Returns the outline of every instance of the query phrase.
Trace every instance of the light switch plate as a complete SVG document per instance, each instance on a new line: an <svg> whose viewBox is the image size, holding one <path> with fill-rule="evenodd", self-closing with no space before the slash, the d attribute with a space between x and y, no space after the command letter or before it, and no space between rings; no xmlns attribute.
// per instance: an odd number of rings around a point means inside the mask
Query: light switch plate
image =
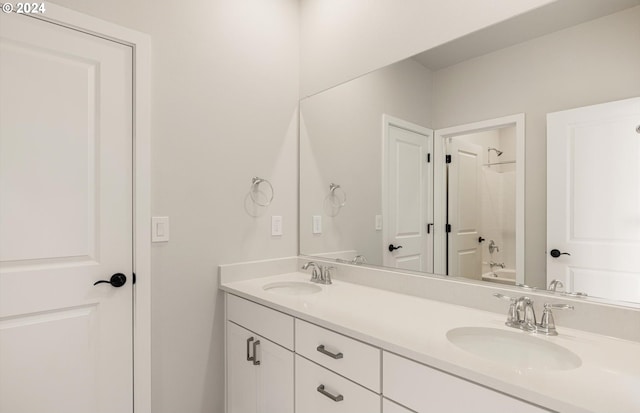
<svg viewBox="0 0 640 413"><path fill-rule="evenodd" d="M169 226L169 217L152 217L152 242L169 242L169 235L170 231Z"/></svg>
<svg viewBox="0 0 640 413"><path fill-rule="evenodd" d="M274 236L279 236L283 235L283 220L282 216L272 216L271 229L271 235Z"/></svg>
<svg viewBox="0 0 640 413"><path fill-rule="evenodd" d="M315 234L321 234L322 232L322 216L316 215L312 217L312 233Z"/></svg>
<svg viewBox="0 0 640 413"><path fill-rule="evenodd" d="M382 230L382 216L380 215L376 215L375 218L375 230L380 231L378 230Z"/></svg>

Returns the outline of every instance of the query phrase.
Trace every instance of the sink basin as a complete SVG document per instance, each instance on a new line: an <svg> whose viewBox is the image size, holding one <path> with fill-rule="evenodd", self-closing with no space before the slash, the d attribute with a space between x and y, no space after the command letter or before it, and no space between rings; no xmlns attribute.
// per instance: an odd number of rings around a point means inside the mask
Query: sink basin
<svg viewBox="0 0 640 413"><path fill-rule="evenodd" d="M306 282L287 281L289 282L275 282L267 284L263 286L263 290L268 291L274 293L285 295L307 295L316 293L321 291L321 287L317 285Z"/></svg>
<svg viewBox="0 0 640 413"><path fill-rule="evenodd" d="M460 348L482 358L499 363L505 364L520 370L568 370L578 368L581 364L581 360L576 354L564 347L546 340L532 336L524 332L516 331L507 331L493 328L473 327L462 327L449 330L446 335L449 341Z"/></svg>

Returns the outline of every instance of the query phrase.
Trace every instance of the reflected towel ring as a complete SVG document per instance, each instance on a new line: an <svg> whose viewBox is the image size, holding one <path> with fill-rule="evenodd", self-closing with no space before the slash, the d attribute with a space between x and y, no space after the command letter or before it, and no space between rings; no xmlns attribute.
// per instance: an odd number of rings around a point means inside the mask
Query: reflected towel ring
<svg viewBox="0 0 640 413"><path fill-rule="evenodd" d="M347 199L346 192L342 189L340 185L333 183L331 183L329 187L330 189L330 194L332 206L339 208L344 207L346 203ZM334 202L335 199L339 202Z"/></svg>
<svg viewBox="0 0 640 413"><path fill-rule="evenodd" d="M253 202L259 206L265 207L270 205L274 197L274 190L272 184L267 180L262 178L256 177L252 177L252 183L250 189L250 196ZM270 195L268 196L259 189L261 183L265 183L269 188ZM256 193L261 193L265 195L265 199L269 199L265 202L260 202L256 197Z"/></svg>

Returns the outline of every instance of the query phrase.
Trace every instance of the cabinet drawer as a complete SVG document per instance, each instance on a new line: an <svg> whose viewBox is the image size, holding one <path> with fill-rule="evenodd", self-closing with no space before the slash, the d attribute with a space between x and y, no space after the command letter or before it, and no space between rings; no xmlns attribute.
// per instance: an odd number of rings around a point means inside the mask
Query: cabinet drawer
<svg viewBox="0 0 640 413"><path fill-rule="evenodd" d="M293 317L247 300L238 297L230 294L226 294L226 313L227 319L236 323L290 350L293 350Z"/></svg>
<svg viewBox="0 0 640 413"><path fill-rule="evenodd" d="M380 396L302 357L295 355L296 384L295 411L305 413L373 413L380 412L381 400ZM336 397L341 396L337 402L330 397ZM326 394L321 393L322 389Z"/></svg>
<svg viewBox="0 0 640 413"><path fill-rule="evenodd" d="M413 411L409 410L402 406L396 403L385 398L383 398L382 405L382 413L414 413Z"/></svg>
<svg viewBox="0 0 640 413"><path fill-rule="evenodd" d="M383 352L383 378L384 396L420 413L434 412L449 413L465 413L473 411L479 413L510 413L514 412L525 413L540 413L548 411L541 408L472 383L457 377L387 352Z"/></svg>
<svg viewBox="0 0 640 413"><path fill-rule="evenodd" d="M315 325L296 319L296 329L295 333L296 343L296 352L311 360L348 378L380 394L380 349L371 346Z"/></svg>

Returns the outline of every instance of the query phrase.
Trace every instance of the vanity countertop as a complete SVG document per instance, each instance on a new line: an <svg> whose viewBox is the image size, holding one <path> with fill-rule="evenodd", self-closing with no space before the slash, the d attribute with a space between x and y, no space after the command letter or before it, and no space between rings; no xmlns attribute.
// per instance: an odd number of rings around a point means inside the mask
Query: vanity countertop
<svg viewBox="0 0 640 413"><path fill-rule="evenodd" d="M330 285L319 285L323 291L307 295L283 295L265 291L262 287L268 283L287 281L308 281L310 275L297 272L222 284L220 288L225 291L366 342L386 350L547 408L562 412L640 412L640 343L628 341L557 326L559 335L554 337L536 335L542 340L548 340L571 350L583 360L578 368L570 370L519 370L505 364L489 361L460 349L446 338L447 331L459 327L486 327L519 332L504 325L508 307L506 301L504 315L402 294L336 280Z"/></svg>

